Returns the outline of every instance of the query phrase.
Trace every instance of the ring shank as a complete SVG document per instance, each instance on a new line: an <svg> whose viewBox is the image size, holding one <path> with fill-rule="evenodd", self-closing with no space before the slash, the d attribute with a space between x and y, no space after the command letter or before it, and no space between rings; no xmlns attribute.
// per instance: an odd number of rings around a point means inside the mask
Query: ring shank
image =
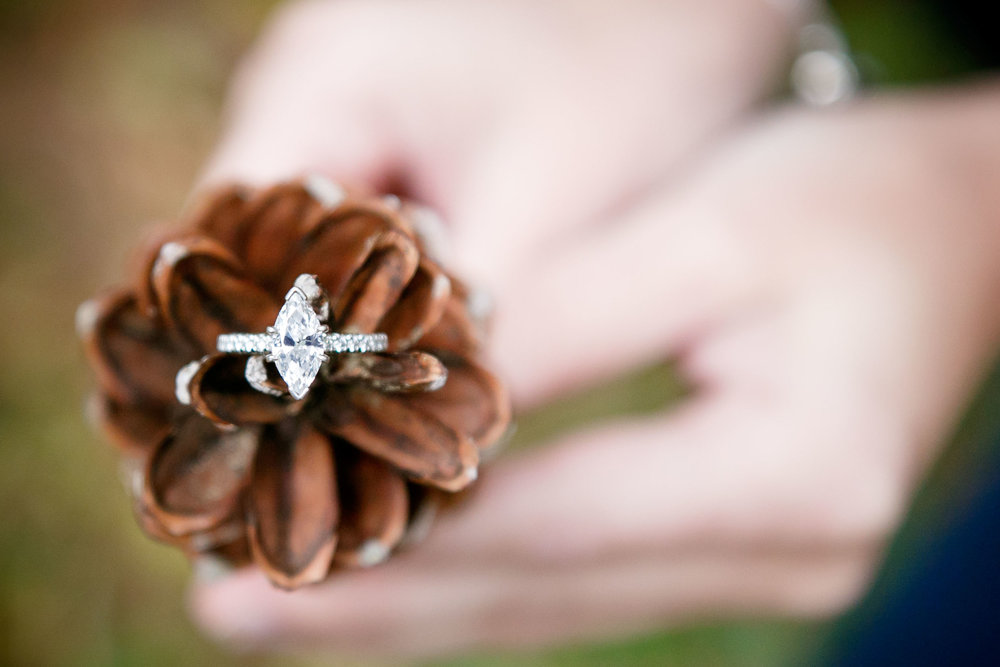
<svg viewBox="0 0 1000 667"><path fill-rule="evenodd" d="M255 334L247 333L220 334L217 339L217 348L219 352L241 354L263 354L269 352L272 346L273 337L269 334L263 333Z"/></svg>
<svg viewBox="0 0 1000 667"><path fill-rule="evenodd" d="M352 353L381 352L386 350L388 346L388 335L383 333L361 334L321 333L324 349L329 352L338 353Z"/></svg>
<svg viewBox="0 0 1000 667"><path fill-rule="evenodd" d="M324 333L320 335L320 340L324 349L328 352L337 353L354 353L377 352L385 351L388 346L388 337L385 333L359 334ZM267 333L232 333L219 335L217 339L217 348L219 352L235 354L265 354L271 352L274 348L272 335Z"/></svg>

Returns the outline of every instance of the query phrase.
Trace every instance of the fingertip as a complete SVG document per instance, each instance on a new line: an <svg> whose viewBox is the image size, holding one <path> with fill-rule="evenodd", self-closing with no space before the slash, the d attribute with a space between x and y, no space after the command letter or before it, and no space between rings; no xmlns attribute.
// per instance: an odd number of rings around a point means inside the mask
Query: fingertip
<svg viewBox="0 0 1000 667"><path fill-rule="evenodd" d="M266 642L276 635L280 600L275 600L283 593L270 586L263 575L254 570L246 569L219 580L211 581L196 579L189 595L189 608L193 619L201 630L217 641L228 644L247 647Z"/></svg>

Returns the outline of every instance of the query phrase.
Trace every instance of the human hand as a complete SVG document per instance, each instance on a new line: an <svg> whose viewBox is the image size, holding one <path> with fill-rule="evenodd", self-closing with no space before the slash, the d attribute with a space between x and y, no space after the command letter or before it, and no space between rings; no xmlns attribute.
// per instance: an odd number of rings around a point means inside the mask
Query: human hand
<svg viewBox="0 0 1000 667"><path fill-rule="evenodd" d="M716 614L814 615L835 612L858 596L920 477L995 348L1000 330L1000 234L996 228L997 193L987 180L998 168L1000 90L992 89L929 97L877 99L833 112L783 111L763 119L687 174L648 196L632 211L559 247L499 295L496 355L524 406L643 361L675 356L698 390L690 401L670 414L612 423L565 437L551 446L495 463L468 506L441 519L422 546L372 570L343 573L320 586L288 595L274 589L250 571L194 589L193 611L207 629L230 639L272 645L319 645L349 652L430 655L486 645L519 646L622 634Z"/></svg>
<svg viewBox="0 0 1000 667"><path fill-rule="evenodd" d="M536 262L538 251L571 230L592 224L686 158L773 86L782 67L799 11L763 0L579 2L575 0L482 2L385 0L293 3L282 10L245 63L236 80L223 139L201 182L238 180L266 184L316 170L346 184L397 189L441 211L451 224L457 273L495 290L521 267Z"/></svg>

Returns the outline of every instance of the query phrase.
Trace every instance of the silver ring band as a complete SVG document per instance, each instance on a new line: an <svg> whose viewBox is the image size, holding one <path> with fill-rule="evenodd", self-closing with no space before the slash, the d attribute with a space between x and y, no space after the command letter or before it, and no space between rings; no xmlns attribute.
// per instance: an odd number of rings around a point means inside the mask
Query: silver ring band
<svg viewBox="0 0 1000 667"><path fill-rule="evenodd" d="M354 334L331 332L327 324L330 308L327 296L312 274L301 274L287 293L274 324L261 333L228 333L217 336L216 347L220 353L249 355L245 375L250 385L262 393L273 394L276 390L266 384L267 369L263 362L272 362L286 384L290 395L297 400L305 397L330 353L362 353L387 351L389 339L386 333Z"/></svg>
<svg viewBox="0 0 1000 667"><path fill-rule="evenodd" d="M325 351L333 353L361 353L385 351L388 347L388 337L385 333L362 334L320 333L318 337L320 345ZM280 346L276 344L274 333L229 333L219 335L217 339L217 348L219 352L237 354L268 354Z"/></svg>

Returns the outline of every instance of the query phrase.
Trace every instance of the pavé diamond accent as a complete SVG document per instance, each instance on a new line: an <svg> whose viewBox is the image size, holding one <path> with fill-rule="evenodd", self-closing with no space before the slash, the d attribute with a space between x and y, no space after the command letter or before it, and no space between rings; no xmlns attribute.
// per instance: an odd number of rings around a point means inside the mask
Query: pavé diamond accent
<svg viewBox="0 0 1000 667"><path fill-rule="evenodd" d="M325 350L329 352L340 353L384 352L388 347L388 337L383 333L367 334L351 334L327 333L320 336ZM223 334L218 337L217 350L224 353L241 354L267 354L272 348L274 338L272 334L258 334L241 333L237 334Z"/></svg>
<svg viewBox="0 0 1000 667"><path fill-rule="evenodd" d="M262 334L238 333L236 334L223 334L218 337L217 344L217 348L220 352L227 353L250 354L263 354L270 350L273 339L272 334Z"/></svg>

